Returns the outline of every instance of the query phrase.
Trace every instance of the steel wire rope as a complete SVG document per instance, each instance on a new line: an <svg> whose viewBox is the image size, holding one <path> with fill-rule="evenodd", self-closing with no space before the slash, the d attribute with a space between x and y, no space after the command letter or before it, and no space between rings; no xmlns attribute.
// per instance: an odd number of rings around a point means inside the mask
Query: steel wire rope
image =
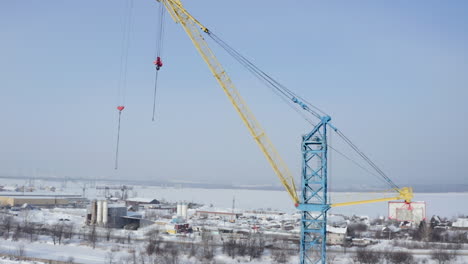
<svg viewBox="0 0 468 264"><path fill-rule="evenodd" d="M369 164L373 167L382 178L386 180L386 181L391 187L395 189L399 189L399 186L394 183L375 163L369 158L350 140L339 130L335 130L336 133L354 150Z"/></svg>
<svg viewBox="0 0 468 264"><path fill-rule="evenodd" d="M235 59L240 63L251 71L256 77L260 79L271 88L277 91L284 96L290 100L294 97L298 97L291 91L287 89L281 84L259 68L229 45L213 33L208 30L208 35L219 45L224 49ZM321 116L314 111L310 110L310 112L318 118ZM317 107L313 106L314 110Z"/></svg>
<svg viewBox="0 0 468 264"><path fill-rule="evenodd" d="M163 4L161 2L159 12L159 26L157 32L156 47L155 52L155 56L154 56L156 59L161 57L164 45L165 25L164 20L165 22L165 9ZM153 97L152 121L155 121L156 105L157 94L158 78L159 69L157 68L155 75L155 81Z"/></svg>
<svg viewBox="0 0 468 264"><path fill-rule="evenodd" d="M117 139L115 161L115 165L114 169L118 170L118 165L119 149L120 134L121 118L121 111L119 111L118 122Z"/></svg>
<svg viewBox="0 0 468 264"><path fill-rule="evenodd" d="M119 86L119 99L122 104L125 104L127 83L128 61L128 57L130 46L130 40L132 28L133 20L133 16L134 0L127 0L125 8L124 21L122 27L122 33L121 54L120 61Z"/></svg>
<svg viewBox="0 0 468 264"><path fill-rule="evenodd" d="M119 111L117 133L116 145L115 154L115 169L118 169L119 148L120 142L121 120L121 115L122 111L125 107L126 92L127 84L128 60L128 53L130 46L130 36L132 28L133 22L133 16L134 0L128 0L125 2L124 13L124 21L122 27L123 34L121 46L120 69L118 88L118 95L120 104L117 108Z"/></svg>
<svg viewBox="0 0 468 264"><path fill-rule="evenodd" d="M326 115L326 113L317 107L313 105L281 84L263 71L242 55L211 31L205 32L219 45L235 59L245 67L265 84L271 88L278 95L282 95L288 99L288 105L290 105L289 100L293 99L294 97L299 99L316 110ZM384 183L389 184L394 189L398 190L399 188L387 175L350 140L339 130L335 129L333 130L367 163L377 172L384 181ZM359 164L343 154L340 153L342 155L372 175L377 176L376 174L372 173ZM304 109L305 110L309 110L308 112L320 119L321 117L318 113L310 109ZM304 119L313 125L312 121L302 115ZM338 152L336 149L331 147L333 149ZM294 109L298 110L295 106Z"/></svg>
<svg viewBox="0 0 468 264"><path fill-rule="evenodd" d="M239 57L237 52L231 48L231 49L224 48L224 46L223 44L217 41L217 39L212 39L225 49L225 51L229 54L249 71L260 81L268 87L282 100L290 107L296 112L300 115L309 123L315 127L315 122L309 119L309 118L304 112L299 110L296 106L296 104L292 103L288 96L284 92L279 89L276 89L271 81L262 77L260 73L253 67L252 67L250 62L244 58Z"/></svg>

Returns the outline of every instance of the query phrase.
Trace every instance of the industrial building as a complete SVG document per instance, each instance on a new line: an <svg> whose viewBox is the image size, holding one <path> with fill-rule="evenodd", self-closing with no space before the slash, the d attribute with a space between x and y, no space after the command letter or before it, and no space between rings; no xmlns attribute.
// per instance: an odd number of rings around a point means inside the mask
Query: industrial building
<svg viewBox="0 0 468 264"><path fill-rule="evenodd" d="M156 200L158 199L146 198L129 198L125 200L127 208L129 206L152 205L155 205L160 204L160 201Z"/></svg>
<svg viewBox="0 0 468 264"><path fill-rule="evenodd" d="M75 204L86 199L78 195L49 195L51 194L43 195L37 194L33 195L29 194L28 195L14 194L6 194L1 196L0 197L0 206L20 206L24 204L29 204L29 205L46 207L61 206L65 206Z"/></svg>
<svg viewBox="0 0 468 264"><path fill-rule="evenodd" d="M137 229L137 228L150 225L155 222L143 219L140 214L129 214L125 205L121 204L109 204L107 200L98 201L94 200L88 208L86 220L86 224L91 225L95 225L112 228L122 228Z"/></svg>
<svg viewBox="0 0 468 264"><path fill-rule="evenodd" d="M114 228L123 228L126 224L126 220L121 217L127 216L127 210L126 206L117 204L113 204L109 205L107 200L102 201L98 201L94 200L88 209L87 220L87 224L104 226Z"/></svg>

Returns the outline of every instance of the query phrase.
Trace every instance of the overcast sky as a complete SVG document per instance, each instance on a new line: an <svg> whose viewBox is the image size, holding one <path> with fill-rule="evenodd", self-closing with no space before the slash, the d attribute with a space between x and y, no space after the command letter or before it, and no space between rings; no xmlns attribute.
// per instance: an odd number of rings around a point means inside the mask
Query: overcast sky
<svg viewBox="0 0 468 264"><path fill-rule="evenodd" d="M120 170L115 171L113 166L116 136L119 74L124 7L127 0L37 1L0 1L0 86L2 111L0 115L0 175L18 175L180 180L197 182L247 184L277 184L278 180L227 99L180 26L167 17L165 45L160 79L156 122L151 122L155 43L159 3L149 0L135 2L135 16L129 52L128 84L122 121ZM245 1L186 1L185 7L210 29L284 84L330 114L334 123L382 168L398 184L467 183L468 115L468 1ZM312 127L219 49L213 47L243 96L296 176L300 175L300 137ZM337 154L332 152L330 181L335 185L372 184L380 182ZM333 135L332 144L352 155Z"/></svg>

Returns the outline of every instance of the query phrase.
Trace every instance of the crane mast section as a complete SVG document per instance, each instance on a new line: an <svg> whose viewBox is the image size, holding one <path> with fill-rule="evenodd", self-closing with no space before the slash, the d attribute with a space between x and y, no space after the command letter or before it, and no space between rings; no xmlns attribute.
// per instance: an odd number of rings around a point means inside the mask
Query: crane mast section
<svg viewBox="0 0 468 264"><path fill-rule="evenodd" d="M262 151L288 193L294 202L298 205L299 201L293 177L285 163L250 110L224 69L214 54L209 47L202 35L199 28L208 33L208 29L190 15L182 6L181 2L177 0L161 0L176 23L180 23L214 76L236 110L252 136Z"/></svg>

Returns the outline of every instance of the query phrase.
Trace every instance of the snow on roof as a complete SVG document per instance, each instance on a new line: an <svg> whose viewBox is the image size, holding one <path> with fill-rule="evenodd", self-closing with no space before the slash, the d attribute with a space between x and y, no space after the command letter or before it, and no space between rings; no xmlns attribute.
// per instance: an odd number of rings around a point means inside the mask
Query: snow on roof
<svg viewBox="0 0 468 264"><path fill-rule="evenodd" d="M60 198L58 197L70 198L81 197L81 195L77 194L48 192L29 192L25 193L19 192L0 192L0 196L5 197L10 197L19 198L23 197L28 198L33 198L52 197L56 198L54 197Z"/></svg>
<svg viewBox="0 0 468 264"><path fill-rule="evenodd" d="M468 218L459 218L454 222L453 221L452 226L455 227L461 227L468 228Z"/></svg>
<svg viewBox="0 0 468 264"><path fill-rule="evenodd" d="M399 232L401 229L395 226L391 225L388 226L383 228L383 229L387 228L388 229L392 232Z"/></svg>
<svg viewBox="0 0 468 264"><path fill-rule="evenodd" d="M125 204L120 204L116 203L118 204L108 204L108 208L126 208Z"/></svg>
<svg viewBox="0 0 468 264"><path fill-rule="evenodd" d="M125 201L133 202L146 203L150 203L154 201L156 201L156 199L150 198L134 197L136 198L129 198Z"/></svg>
<svg viewBox="0 0 468 264"><path fill-rule="evenodd" d="M347 230L347 227L341 228L343 227L338 227L328 226L327 224L327 232L331 233L340 234L346 234Z"/></svg>
<svg viewBox="0 0 468 264"><path fill-rule="evenodd" d="M17 187L13 186L2 186L3 191L4 190L10 191L14 191L18 188Z"/></svg>

